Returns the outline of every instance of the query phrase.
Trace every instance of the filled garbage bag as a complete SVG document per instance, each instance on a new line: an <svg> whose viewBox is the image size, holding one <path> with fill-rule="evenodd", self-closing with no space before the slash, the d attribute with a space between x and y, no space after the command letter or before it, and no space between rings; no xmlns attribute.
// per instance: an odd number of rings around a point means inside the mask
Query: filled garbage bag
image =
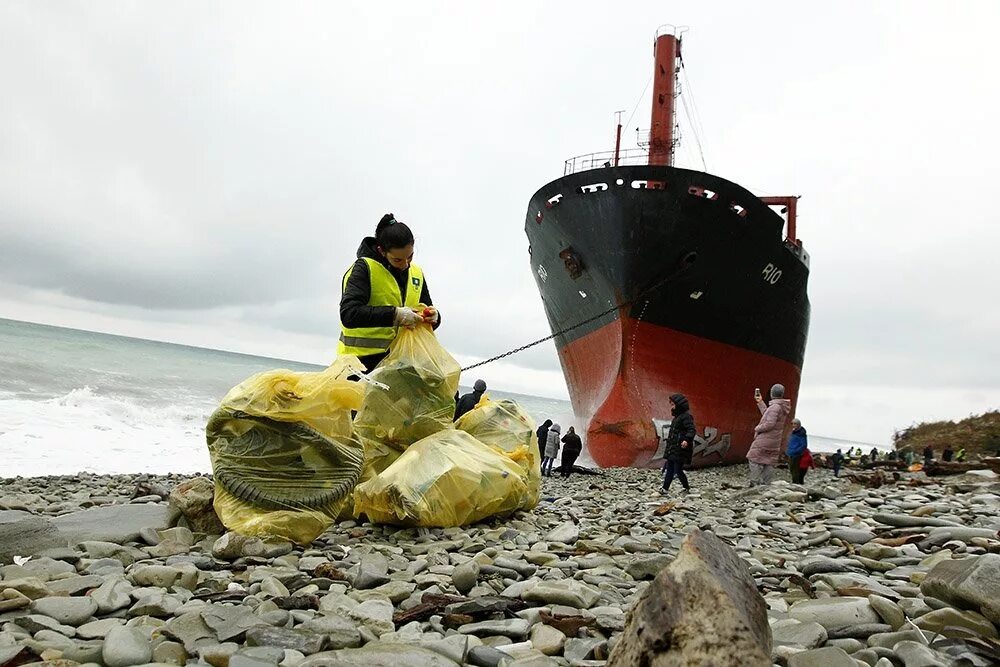
<svg viewBox="0 0 1000 667"><path fill-rule="evenodd" d="M484 395L475 408L463 415L455 424L455 428L468 433L484 444L504 454L519 464L524 471L529 492L529 505L521 509L530 509L537 504L541 488L540 455L535 440L536 427L532 418L513 401L506 399L494 401Z"/></svg>
<svg viewBox="0 0 1000 667"><path fill-rule="evenodd" d="M411 526L446 527L466 525L494 516L510 514L528 503L529 491L522 467L510 458L485 445L464 431L448 428L423 439L409 447L396 461L380 474L358 486L355 492L355 513L366 515L372 522Z"/></svg>
<svg viewBox="0 0 1000 667"><path fill-rule="evenodd" d="M280 537L302 544L310 543L335 520L359 479L364 457L362 443L353 430L351 411L360 408L364 390L363 386L346 378L364 371L356 357L343 356L322 372L269 371L255 375L231 389L208 421L206 433L216 487L214 507L226 528L247 535Z"/></svg>
<svg viewBox="0 0 1000 667"><path fill-rule="evenodd" d="M355 428L360 436L401 452L410 445L445 428L451 428L455 407L454 397L458 389L460 366L455 360L439 343L430 325L419 325L411 329L402 328L391 345L389 353L369 375L371 379L388 386L387 390L372 384L367 386L363 404L355 419Z"/></svg>

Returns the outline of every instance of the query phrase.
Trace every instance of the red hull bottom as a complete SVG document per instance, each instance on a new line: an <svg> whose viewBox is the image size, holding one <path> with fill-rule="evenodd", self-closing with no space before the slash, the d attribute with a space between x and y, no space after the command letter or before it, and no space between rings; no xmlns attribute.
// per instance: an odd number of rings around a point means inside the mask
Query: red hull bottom
<svg viewBox="0 0 1000 667"><path fill-rule="evenodd" d="M678 392L688 397L698 431L693 457L693 467L742 462L753 439L753 430L761 416L752 394L757 386L765 395L773 383L783 384L795 410L801 370L788 361L624 317L564 346L559 353L576 415L587 424L587 449L596 463L603 467L620 466L653 467L662 464L657 452L667 431L663 423L671 419L668 397Z"/></svg>

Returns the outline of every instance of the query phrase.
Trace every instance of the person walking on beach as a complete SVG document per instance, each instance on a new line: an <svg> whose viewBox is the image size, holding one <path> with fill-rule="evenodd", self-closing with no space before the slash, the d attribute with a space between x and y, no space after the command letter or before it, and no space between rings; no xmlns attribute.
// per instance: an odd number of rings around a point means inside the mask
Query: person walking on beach
<svg viewBox="0 0 1000 667"><path fill-rule="evenodd" d="M563 477L567 477L571 473L576 461L582 450L582 442L580 438L576 433L574 427L570 426L566 435L562 436L563 449L561 461L561 468Z"/></svg>
<svg viewBox="0 0 1000 667"><path fill-rule="evenodd" d="M480 401L487 388L486 382L478 378L474 384L473 391L462 396L457 403L454 419L455 422L463 415L473 409Z"/></svg>
<svg viewBox="0 0 1000 667"><path fill-rule="evenodd" d="M840 469L844 461L844 456L841 449L838 448L836 452L831 456L831 460L833 468L833 472L835 477L839 477Z"/></svg>
<svg viewBox="0 0 1000 667"><path fill-rule="evenodd" d="M662 485L659 491L662 495L667 495L671 483L675 476L679 479L685 492L690 490L689 483L684 471L684 466L691 464L696 429L694 419L690 412L689 403L684 395L678 393L670 396L668 402L673 416L668 433L666 449L664 455L665 461L663 469L664 475Z"/></svg>
<svg viewBox="0 0 1000 667"><path fill-rule="evenodd" d="M554 422L549 429L547 435L546 444L541 466L541 474L545 476L551 476L551 470L556 457L558 456L560 447L560 425Z"/></svg>
<svg viewBox="0 0 1000 667"><path fill-rule="evenodd" d="M792 479L792 483L803 484L804 473L799 464L804 452L807 451L807 434L799 419L792 419L793 429L789 437L785 453L788 458L788 464Z"/></svg>
<svg viewBox="0 0 1000 667"><path fill-rule="evenodd" d="M536 431L537 442L539 450L539 456L544 458L545 446L546 448L548 431L553 422L551 419L546 419L539 427Z"/></svg>
<svg viewBox="0 0 1000 667"><path fill-rule="evenodd" d="M770 405L763 402L759 388L755 392L755 400L762 415L761 420L754 430L755 437L747 454L749 465L749 486L770 485L774 472L774 468L778 461L781 449L781 440L785 422L791 410L790 400L784 398L784 385L774 384L770 390Z"/></svg>
<svg viewBox="0 0 1000 667"><path fill-rule="evenodd" d="M422 269L412 261L414 254L414 236L409 227L396 219L392 213L386 213L376 227L374 236L364 238L357 251L357 259L347 270L342 279L342 295L340 303L341 334L338 345L338 355L350 354L358 357L367 371L371 371L385 356L400 327L412 328L421 323L429 323L436 329L440 323L440 317L433 305Z"/></svg>
<svg viewBox="0 0 1000 667"><path fill-rule="evenodd" d="M878 460L878 452L877 448L873 447L871 450L870 455L870 459L873 463L874 462Z"/></svg>

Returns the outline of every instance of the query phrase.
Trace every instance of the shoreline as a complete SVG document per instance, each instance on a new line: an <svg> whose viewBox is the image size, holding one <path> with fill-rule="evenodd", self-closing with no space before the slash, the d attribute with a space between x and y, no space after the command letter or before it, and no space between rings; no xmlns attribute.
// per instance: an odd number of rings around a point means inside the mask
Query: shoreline
<svg viewBox="0 0 1000 667"><path fill-rule="evenodd" d="M963 650L973 665L987 664L976 644L995 645L1000 614L995 607L976 608L965 590L943 584L924 590L937 564L966 569L982 558L1000 560L1000 483L992 472L940 478L845 469L854 479L834 479L828 469L811 470L804 486L791 485L784 469L769 488L745 489L745 464L689 471L693 494L683 497L676 479L668 499L658 496L659 471L613 468L594 475L543 478L542 498L535 510L463 528L414 529L347 521L337 523L307 547L230 535L220 538L191 530L166 500L173 488L193 475L79 475L0 479L0 663L56 660L124 667L152 662L179 665L198 660L216 667L323 667L331 664L601 666L623 635L628 612L693 529L710 530L738 554L764 599L773 640L771 661L783 665L841 664L908 665L919 654L950 665ZM20 565L10 564L12 546L38 553ZM982 584L984 600L1000 594L1000 581Z"/></svg>

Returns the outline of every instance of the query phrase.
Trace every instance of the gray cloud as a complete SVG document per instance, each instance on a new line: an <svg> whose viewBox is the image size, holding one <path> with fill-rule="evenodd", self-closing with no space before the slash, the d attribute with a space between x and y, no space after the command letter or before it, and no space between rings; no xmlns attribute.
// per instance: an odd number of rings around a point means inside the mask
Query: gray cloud
<svg viewBox="0 0 1000 667"><path fill-rule="evenodd" d="M560 176L563 158L611 146L613 110L632 107L648 76L652 30L665 19L662 3L640 3L615 14L604 4L372 6L171 3L166 5L20 2L0 4L0 72L6 88L0 107L0 281L30 288L23 294L64 294L97 311L161 321L210 322L216 315L281 332L336 337L340 277L381 214L391 209L417 231L417 255L446 321L440 336L456 354L486 357L549 333L527 262L523 225L527 200L539 186ZM1000 241L998 214L988 199L994 188L1000 94L980 68L992 58L995 5L966 3L953 7L908 2L804 8L794 3L676 8L693 27L685 44L689 92L696 94L709 170L764 194L801 193L800 233L813 256L811 291L814 315L803 388L927 384L976 391L1000 387L1000 370L981 361L1000 333L995 296L1000 285L991 255ZM547 343L517 357L517 363L537 369L558 369L554 345ZM701 166L689 122L683 117L682 166ZM648 123L643 99L625 135ZM815 405L835 405L838 399L825 394Z"/></svg>

